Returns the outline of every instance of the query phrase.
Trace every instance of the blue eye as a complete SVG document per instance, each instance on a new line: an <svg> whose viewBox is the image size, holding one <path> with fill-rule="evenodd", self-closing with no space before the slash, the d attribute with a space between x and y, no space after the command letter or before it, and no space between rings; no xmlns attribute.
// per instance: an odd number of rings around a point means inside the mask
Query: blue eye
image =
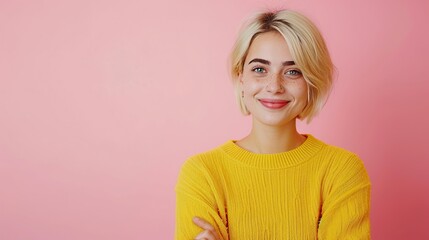
<svg viewBox="0 0 429 240"><path fill-rule="evenodd" d="M253 72L260 73L265 73L266 71L264 68L260 67L256 67L252 69Z"/></svg>
<svg viewBox="0 0 429 240"><path fill-rule="evenodd" d="M286 71L286 75L287 75L295 77L301 76L302 74L300 71L294 69Z"/></svg>

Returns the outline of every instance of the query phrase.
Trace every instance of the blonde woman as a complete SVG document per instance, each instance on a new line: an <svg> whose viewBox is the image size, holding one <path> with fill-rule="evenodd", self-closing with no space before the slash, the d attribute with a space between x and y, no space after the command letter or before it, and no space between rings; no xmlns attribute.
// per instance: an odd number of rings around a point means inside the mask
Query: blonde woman
<svg viewBox="0 0 429 240"><path fill-rule="evenodd" d="M249 134L240 140L231 140L212 150L191 157L182 166L176 187L177 200L176 213L176 239L310 239L370 239L369 209L370 205L370 180L362 162L354 153L325 143L310 134L302 134L297 131L296 124L297 119L310 121L320 111L328 96L332 85L333 65L324 41L319 31L309 19L295 11L283 10L276 12L267 12L259 14L246 24L240 33L231 55L231 72L239 105L243 114L252 116L252 127Z"/></svg>

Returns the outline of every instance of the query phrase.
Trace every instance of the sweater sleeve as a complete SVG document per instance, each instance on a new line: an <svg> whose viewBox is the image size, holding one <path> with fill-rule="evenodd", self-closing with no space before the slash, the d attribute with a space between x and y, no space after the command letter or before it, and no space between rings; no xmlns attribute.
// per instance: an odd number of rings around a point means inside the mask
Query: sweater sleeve
<svg viewBox="0 0 429 240"><path fill-rule="evenodd" d="M207 171L198 159L190 158L184 164L181 169L175 189L176 193L176 214L175 237L176 240L188 240L193 239L204 230L203 229L194 224L192 220L193 217L197 216L202 218L214 226L220 236L224 239L228 239L228 236L226 224L220 216L219 207L216 201L217 196L216 196L214 187L211 183L211 180Z"/></svg>
<svg viewBox="0 0 429 240"><path fill-rule="evenodd" d="M324 240L337 239L370 239L370 222L369 218L370 202L370 192L371 186L369 177L361 160L356 155L352 155L348 160L337 166L332 166L332 173L327 179L327 186L324 192L325 196L319 226L318 235L318 239Z"/></svg>

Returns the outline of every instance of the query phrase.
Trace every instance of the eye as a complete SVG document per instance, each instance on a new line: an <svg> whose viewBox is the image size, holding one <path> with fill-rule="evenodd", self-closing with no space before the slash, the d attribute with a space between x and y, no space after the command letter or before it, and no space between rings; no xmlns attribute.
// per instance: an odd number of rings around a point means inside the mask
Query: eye
<svg viewBox="0 0 429 240"><path fill-rule="evenodd" d="M290 76L288 77L296 78L301 76L302 74L299 70L293 69L286 71L285 75Z"/></svg>
<svg viewBox="0 0 429 240"><path fill-rule="evenodd" d="M256 67L252 68L252 71L258 73L266 73L266 70L264 68L260 67Z"/></svg>

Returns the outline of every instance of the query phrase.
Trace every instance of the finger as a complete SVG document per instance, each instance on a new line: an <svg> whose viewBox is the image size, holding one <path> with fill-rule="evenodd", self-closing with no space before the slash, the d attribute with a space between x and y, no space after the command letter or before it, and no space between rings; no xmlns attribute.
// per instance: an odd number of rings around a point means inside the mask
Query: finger
<svg viewBox="0 0 429 240"><path fill-rule="evenodd" d="M212 239L217 240L221 240L221 238L214 227L208 222L203 219L198 217L194 217L193 220L196 225L207 231L205 231L199 234L197 237L209 237L208 239L210 240ZM199 238L195 238L197 239Z"/></svg>
<svg viewBox="0 0 429 240"><path fill-rule="evenodd" d="M213 233L207 230L206 230L202 232L193 239L196 240L218 240L218 238L216 238L216 236L212 234Z"/></svg>
<svg viewBox="0 0 429 240"><path fill-rule="evenodd" d="M193 220L194 223L200 227L204 229L209 231L213 231L215 230L213 226L209 223L203 219L198 217L194 217Z"/></svg>

